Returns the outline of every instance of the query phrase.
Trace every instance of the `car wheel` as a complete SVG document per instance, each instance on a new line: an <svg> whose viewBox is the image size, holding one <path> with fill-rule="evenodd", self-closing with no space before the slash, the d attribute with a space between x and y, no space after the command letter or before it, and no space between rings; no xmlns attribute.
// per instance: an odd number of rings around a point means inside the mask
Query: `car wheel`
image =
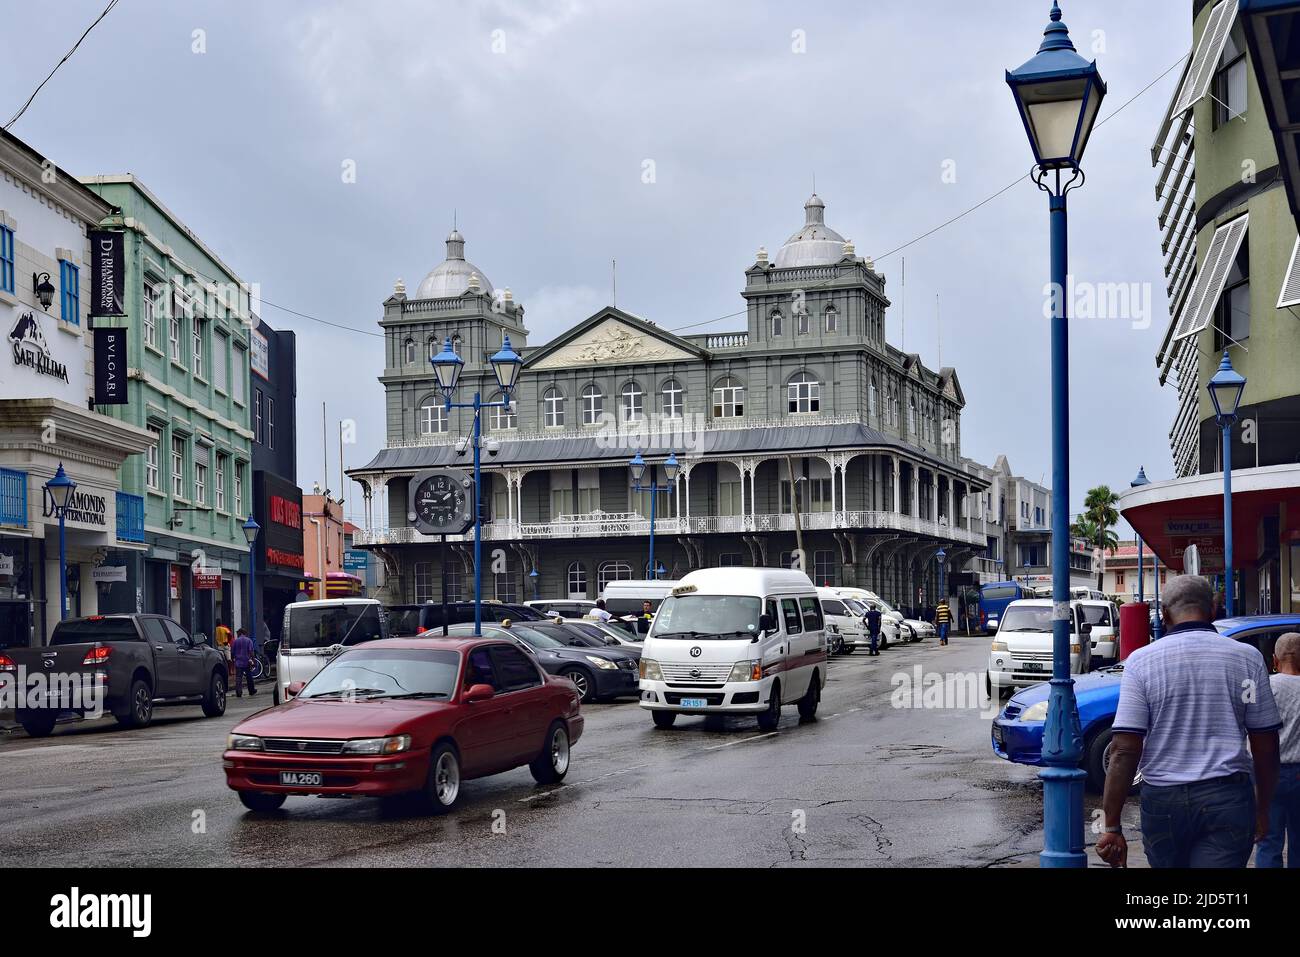
<svg viewBox="0 0 1300 957"><path fill-rule="evenodd" d="M586 671L579 668L572 668L561 672L560 676L569 679L577 687L582 703L589 704L595 702L594 682Z"/></svg>
<svg viewBox="0 0 1300 957"><path fill-rule="evenodd" d="M54 711L40 712L25 713L19 718L19 722L28 736L33 738L48 737L54 729L57 715Z"/></svg>
<svg viewBox="0 0 1300 957"><path fill-rule="evenodd" d="M280 809L286 801L286 794L246 791L238 792L241 803L249 810L260 813L269 813Z"/></svg>
<svg viewBox="0 0 1300 957"><path fill-rule="evenodd" d="M850 644L846 642L842 642L842 653L847 656L853 654L857 647L857 644Z"/></svg>
<svg viewBox="0 0 1300 957"><path fill-rule="evenodd" d="M879 637L878 650L883 650L887 648L889 644L888 638L882 630Z"/></svg>
<svg viewBox="0 0 1300 957"><path fill-rule="evenodd" d="M758 728L763 731L772 731L776 729L779 723L781 713L780 686L779 682L773 684L767 709L757 716Z"/></svg>
<svg viewBox="0 0 1300 957"><path fill-rule="evenodd" d="M136 679L132 684L127 703L128 710L124 713L115 716L120 724L129 728L144 728L151 723L153 706L151 689L146 681L142 679Z"/></svg>
<svg viewBox="0 0 1300 957"><path fill-rule="evenodd" d="M461 783L461 776L459 759L454 747L449 742L443 742L434 747L430 760L430 766L424 793L427 808L435 814L442 814L452 809L458 800Z"/></svg>
<svg viewBox="0 0 1300 957"><path fill-rule="evenodd" d="M556 720L548 729L543 750L529 765L533 778L540 784L554 784L562 780L567 773L570 761L570 741L567 729L563 722Z"/></svg>
<svg viewBox="0 0 1300 957"><path fill-rule="evenodd" d="M798 711L801 718L807 720L813 719L818 709L821 693L820 675L814 672L809 686L805 694L798 704Z"/></svg>
<svg viewBox="0 0 1300 957"><path fill-rule="evenodd" d="M220 671L215 671L211 677L208 690L202 704L203 713L208 717L220 717L225 713L227 698L226 676Z"/></svg>
<svg viewBox="0 0 1300 957"><path fill-rule="evenodd" d="M671 711L657 710L652 712L652 716L656 729L664 730L672 728L678 713Z"/></svg>
<svg viewBox="0 0 1300 957"><path fill-rule="evenodd" d="M276 682L273 687L272 698L273 696L273 704L277 706L281 704L280 687L280 683L277 676Z"/></svg>
<svg viewBox="0 0 1300 957"><path fill-rule="evenodd" d="M1104 790L1105 780L1109 768L1113 738L1112 727L1106 727L1092 736L1086 744L1083 768L1088 775L1087 782L1088 789L1099 794ZM1129 793L1134 794L1138 792L1143 779L1142 774L1136 773Z"/></svg>

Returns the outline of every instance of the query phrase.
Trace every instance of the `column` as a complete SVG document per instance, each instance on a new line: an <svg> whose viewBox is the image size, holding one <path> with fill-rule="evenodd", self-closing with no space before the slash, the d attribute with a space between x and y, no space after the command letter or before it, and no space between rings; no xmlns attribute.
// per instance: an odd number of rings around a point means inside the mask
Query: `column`
<svg viewBox="0 0 1300 957"><path fill-rule="evenodd" d="M901 473L899 460L897 456L891 456L892 479L893 495L893 510L896 515L901 514Z"/></svg>
<svg viewBox="0 0 1300 957"><path fill-rule="evenodd" d="M910 514L914 517L919 518L920 514L919 504L919 470L915 464L911 464L910 468L911 476L911 505Z"/></svg>

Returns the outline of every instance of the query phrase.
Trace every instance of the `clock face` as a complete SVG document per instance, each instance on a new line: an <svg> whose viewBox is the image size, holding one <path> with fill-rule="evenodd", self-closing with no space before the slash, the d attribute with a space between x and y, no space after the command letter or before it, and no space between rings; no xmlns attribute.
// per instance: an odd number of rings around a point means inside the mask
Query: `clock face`
<svg viewBox="0 0 1300 957"><path fill-rule="evenodd" d="M438 474L427 479L418 486L414 498L414 506L418 520L433 528L459 531L463 529L467 512L466 501L467 491L452 475Z"/></svg>

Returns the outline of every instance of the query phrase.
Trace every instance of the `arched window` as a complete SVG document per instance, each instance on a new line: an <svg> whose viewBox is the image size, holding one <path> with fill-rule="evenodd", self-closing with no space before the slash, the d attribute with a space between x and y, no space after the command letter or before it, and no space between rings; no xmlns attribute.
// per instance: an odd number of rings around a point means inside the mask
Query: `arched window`
<svg viewBox="0 0 1300 957"><path fill-rule="evenodd" d="M814 413L820 411L820 382L808 372L801 372L792 377L788 384L788 413Z"/></svg>
<svg viewBox="0 0 1300 957"><path fill-rule="evenodd" d="M417 428L421 435L445 434L448 429L447 411L443 400L436 397L430 397L423 401L419 408L417 416Z"/></svg>
<svg viewBox="0 0 1300 957"><path fill-rule="evenodd" d="M442 342L436 336L430 338L427 343L427 357L430 361L442 351Z"/></svg>
<svg viewBox="0 0 1300 957"><path fill-rule="evenodd" d="M670 419L678 419L683 417L684 405L684 391L678 380L670 379L662 385L661 394L661 410L663 417Z"/></svg>
<svg viewBox="0 0 1300 957"><path fill-rule="evenodd" d="M642 418L644 409L643 400L644 395L640 386L634 382L629 382L622 387L620 399L621 414L624 422L631 423L639 422Z"/></svg>
<svg viewBox="0 0 1300 957"><path fill-rule="evenodd" d="M546 428L562 428L565 423L565 399L562 393L554 386L546 390L543 396L543 423Z"/></svg>
<svg viewBox="0 0 1300 957"><path fill-rule="evenodd" d="M910 437L915 437L917 433L917 411L915 397L909 398L909 413L908 432Z"/></svg>
<svg viewBox="0 0 1300 957"><path fill-rule="evenodd" d="M517 414L515 402L511 400L510 407L494 407L490 409L489 428L494 431L514 429L517 427ZM489 400L494 403L503 401L504 395L498 392Z"/></svg>
<svg viewBox="0 0 1300 957"><path fill-rule="evenodd" d="M567 596L571 599L587 599L587 572L585 566L579 562L569 564L567 571Z"/></svg>
<svg viewBox="0 0 1300 957"><path fill-rule="evenodd" d="M632 568L630 564L624 561L608 561L601 564L598 569L598 593L602 595L606 587L611 581L632 580Z"/></svg>
<svg viewBox="0 0 1300 957"><path fill-rule="evenodd" d="M779 310L775 310L771 313L770 320L770 331L771 337L776 338L781 337L783 333L783 316Z"/></svg>
<svg viewBox="0 0 1300 957"><path fill-rule="evenodd" d="M582 391L581 397L582 401L582 425L599 425L603 410L603 394L599 388L593 384L588 384Z"/></svg>
<svg viewBox="0 0 1300 957"><path fill-rule="evenodd" d="M796 310L797 324L797 331L798 335L803 336L809 334L809 315L807 305L803 305Z"/></svg>
<svg viewBox="0 0 1300 957"><path fill-rule="evenodd" d="M730 375L720 380L712 389L713 413L714 418L727 418L744 416L744 386L737 380Z"/></svg>
<svg viewBox="0 0 1300 957"><path fill-rule="evenodd" d="M501 571L494 573L494 596L497 601L505 603L513 603L518 600L515 575L511 572L508 558L502 558Z"/></svg>
<svg viewBox="0 0 1300 957"><path fill-rule="evenodd" d="M833 305L829 305L826 309L824 315L825 327L825 331L832 334L838 332L838 314L836 309Z"/></svg>
<svg viewBox="0 0 1300 957"><path fill-rule="evenodd" d="M877 417L877 409L878 393L876 381L873 377L870 382L869 395L869 421L875 421Z"/></svg>
<svg viewBox="0 0 1300 957"><path fill-rule="evenodd" d="M408 365L414 365L417 360L417 347L414 339L408 338L405 342L404 346L405 352L405 363Z"/></svg>

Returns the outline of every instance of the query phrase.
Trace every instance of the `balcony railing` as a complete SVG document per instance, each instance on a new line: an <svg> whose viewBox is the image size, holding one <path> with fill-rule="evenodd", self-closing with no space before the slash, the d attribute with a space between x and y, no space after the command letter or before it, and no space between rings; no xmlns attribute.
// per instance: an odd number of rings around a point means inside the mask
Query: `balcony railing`
<svg viewBox="0 0 1300 957"><path fill-rule="evenodd" d="M28 525L27 506L27 473L22 471L0 468L0 526L24 528Z"/></svg>
<svg viewBox="0 0 1300 957"><path fill-rule="evenodd" d="M606 538L624 536L649 536L649 518L638 513L596 512L582 515L562 515L551 521L538 523L497 520L482 527L483 540L494 541ZM801 529L807 531L825 531L879 530L925 535L944 542L986 545L983 521L972 518L963 526L951 527L946 523L885 511L850 511L800 513ZM787 513L766 513L754 515L658 517L655 524L656 535L687 535L794 531L794 515ZM438 542L438 536L424 535L411 526L354 532L355 546L374 546ZM472 541L471 533L463 536L448 536L449 541Z"/></svg>
<svg viewBox="0 0 1300 957"><path fill-rule="evenodd" d="M118 541L129 543L144 543L144 497L118 491L116 497L117 530L116 535Z"/></svg>

